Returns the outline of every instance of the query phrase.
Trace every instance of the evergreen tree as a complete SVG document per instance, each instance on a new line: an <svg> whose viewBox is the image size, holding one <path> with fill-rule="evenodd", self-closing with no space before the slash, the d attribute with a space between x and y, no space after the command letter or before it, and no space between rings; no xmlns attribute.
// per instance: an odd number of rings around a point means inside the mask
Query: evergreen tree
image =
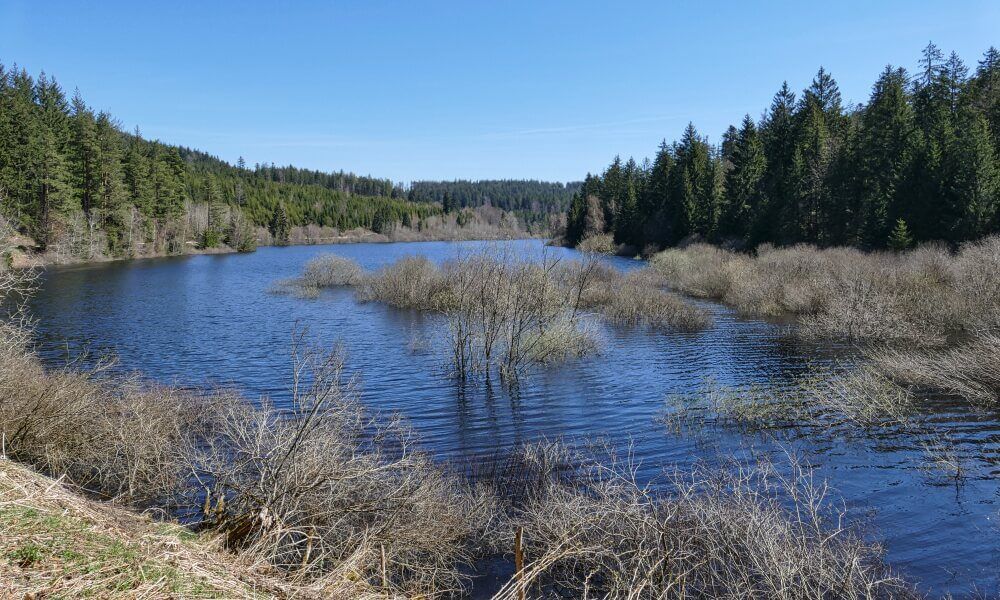
<svg viewBox="0 0 1000 600"><path fill-rule="evenodd" d="M762 134L767 162L764 180L764 204L757 212L752 224L751 243L755 244L764 241L771 241L781 243L787 241L786 232L797 227L797 214L794 210L793 196L794 182L792 169L795 149L795 128L794 124L795 96L785 82L775 96L763 125Z"/></svg>
<svg viewBox="0 0 1000 600"><path fill-rule="evenodd" d="M288 245L291 226L287 212L284 203L279 203L274 212L269 228L275 245Z"/></svg>
<svg viewBox="0 0 1000 600"><path fill-rule="evenodd" d="M95 134L97 142L96 178L97 182L97 204L100 214L98 220L107 235L108 249L112 256L120 256L131 252L132 242L132 211L126 205L126 194L123 183L122 154L122 138L118 129L108 113L101 112L97 117L95 125Z"/></svg>
<svg viewBox="0 0 1000 600"><path fill-rule="evenodd" d="M614 231L616 214L625 192L625 175L620 156L616 156L601 178L601 184L599 193L605 226L607 231Z"/></svg>
<svg viewBox="0 0 1000 600"><path fill-rule="evenodd" d="M442 201L442 206L444 214L449 214L455 211L457 207L455 202L451 195L447 192L445 192Z"/></svg>
<svg viewBox="0 0 1000 600"><path fill-rule="evenodd" d="M919 144L919 133L906 89L907 76L905 70L886 67L873 88L871 98L861 117L861 132L857 140L855 174L858 180L858 202L847 219L853 221L854 239L877 247L887 238L890 220L894 217L913 220L915 216L906 206L904 179Z"/></svg>
<svg viewBox="0 0 1000 600"><path fill-rule="evenodd" d="M898 252L908 249L913 246L913 239L907 227L906 222L902 219L897 219L896 224L889 236L888 241L889 248Z"/></svg>
<svg viewBox="0 0 1000 600"><path fill-rule="evenodd" d="M658 244L665 244L671 238L670 223L667 214L672 202L670 197L671 189L671 177L675 162L671 149L664 140L661 144L650 170L650 174L641 199L640 212L645 222L644 237Z"/></svg>
<svg viewBox="0 0 1000 600"><path fill-rule="evenodd" d="M784 238L790 242L804 241L815 243L828 243L825 234L827 226L831 221L844 218L835 207L829 178L843 129L839 89L834 79L821 67L811 85L804 92L796 114L796 136L792 159L794 186L793 220L785 221Z"/></svg>
<svg viewBox="0 0 1000 600"><path fill-rule="evenodd" d="M639 246L643 243L639 232L641 220L639 213L638 199L634 177L628 176L625 182L625 190L619 208L619 212L615 221L614 239L617 244L629 244Z"/></svg>
<svg viewBox="0 0 1000 600"><path fill-rule="evenodd" d="M720 226L722 236L744 239L748 236L751 221L762 206L763 182L767 164L761 137L756 125L750 115L746 115L731 144L728 161L730 165L725 175L724 188L725 207Z"/></svg>
<svg viewBox="0 0 1000 600"><path fill-rule="evenodd" d="M93 114L84 102L77 89L72 100L72 128L73 132L72 149L72 168L74 180L74 186L78 192L80 205L86 216L93 224L94 210L94 205L99 194L99 179L97 173L97 165L99 150L96 129L96 122Z"/></svg>

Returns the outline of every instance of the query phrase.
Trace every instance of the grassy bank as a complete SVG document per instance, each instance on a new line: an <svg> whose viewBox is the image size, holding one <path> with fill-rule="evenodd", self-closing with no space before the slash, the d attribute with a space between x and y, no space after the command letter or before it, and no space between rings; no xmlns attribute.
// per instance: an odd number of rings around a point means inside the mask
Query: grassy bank
<svg viewBox="0 0 1000 600"><path fill-rule="evenodd" d="M62 481L49 478L10 460L0 458L0 588L0 598L146 597L211 598L256 598L291 597L296 590L276 573L257 567L224 550L218 538L194 533L187 528L155 520L109 504L88 499Z"/></svg>

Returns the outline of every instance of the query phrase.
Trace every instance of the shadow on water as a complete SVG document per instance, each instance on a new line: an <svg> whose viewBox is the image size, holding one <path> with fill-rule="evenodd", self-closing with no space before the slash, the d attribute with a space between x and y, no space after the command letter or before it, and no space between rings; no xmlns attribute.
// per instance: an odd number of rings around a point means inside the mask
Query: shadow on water
<svg viewBox="0 0 1000 600"><path fill-rule="evenodd" d="M791 386L816 367L851 359L847 347L797 341L787 335L787 323L741 319L721 306L706 304L715 316L715 326L699 333L659 333L636 329L600 326L602 353L527 374L515 389L477 380L460 383L448 376L447 351L441 347L442 317L398 310L374 303L358 304L349 290L330 290L313 300L267 293L273 281L298 275L307 260L325 251L347 256L371 271L408 254L422 254L439 261L478 249L482 242L428 243L265 248L248 255L200 256L50 269L33 304L41 354L55 364L88 349L94 356L109 352L120 357L119 369L139 371L158 382L201 386L232 385L252 398L265 395L286 402L291 333L296 324L308 327L312 338L323 345L343 344L350 368L360 374L363 399L375 410L403 414L418 431L425 446L443 458L471 462L535 439L603 440L632 449L643 477L652 479L664 469L722 456L768 454L779 458L789 445L808 457L845 502L851 516L871 524L871 535L886 546L890 563L932 593L968 594L974 581L986 593L1000 593L1000 536L997 531L1000 497L1000 420L996 413L975 412L959 403L929 400L922 417L948 432L970 469L960 487L926 467L921 440L909 431L790 430L779 435L745 435L723 427L695 437L671 433L659 419L669 395L697 393L708 379L726 387L759 384ZM576 257L575 251L543 247L539 241L509 242L520 254ZM480 588L509 575L509 565L501 561L485 570ZM608 258L623 270L642 265L636 260Z"/></svg>

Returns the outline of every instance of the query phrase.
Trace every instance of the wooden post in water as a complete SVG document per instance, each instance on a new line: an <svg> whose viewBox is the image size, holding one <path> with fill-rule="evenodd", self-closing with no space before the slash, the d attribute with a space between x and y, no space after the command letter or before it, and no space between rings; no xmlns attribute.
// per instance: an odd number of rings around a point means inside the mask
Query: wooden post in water
<svg viewBox="0 0 1000 600"><path fill-rule="evenodd" d="M515 578L517 582L518 596L518 600L525 600L525 590L522 578L523 578L524 559L522 546L523 528L518 526L515 537Z"/></svg>

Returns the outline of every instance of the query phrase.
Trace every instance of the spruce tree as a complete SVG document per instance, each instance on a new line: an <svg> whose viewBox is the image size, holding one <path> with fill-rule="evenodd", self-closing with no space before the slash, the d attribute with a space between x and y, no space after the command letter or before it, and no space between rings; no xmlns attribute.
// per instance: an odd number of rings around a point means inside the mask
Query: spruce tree
<svg viewBox="0 0 1000 600"><path fill-rule="evenodd" d="M793 200L794 182L792 170L794 154L795 136L794 116L795 106L795 96L785 82L773 98L772 103L763 125L761 133L767 160L764 182L765 195L762 207L756 212L756 216L751 226L751 243L755 244L765 241L783 243L783 232L793 228L797 220Z"/></svg>
<svg viewBox="0 0 1000 600"><path fill-rule="evenodd" d="M920 136L906 90L907 76L905 70L886 67L872 89L872 95L861 116L861 129L856 148L855 175L858 180L858 213L854 227L862 228L856 238L872 246L881 246L881 241L887 239L889 224L894 217L912 220L916 217L908 205L904 179L910 171L910 166L918 146Z"/></svg>
<svg viewBox="0 0 1000 600"><path fill-rule="evenodd" d="M914 242L904 219L897 219L895 226L888 238L888 246L893 250L899 252L911 248Z"/></svg>
<svg viewBox="0 0 1000 600"><path fill-rule="evenodd" d="M671 191L671 174L674 168L674 157L665 140L661 144L650 170L648 181L643 193L640 212L648 230L645 235L652 241L658 244L665 244L671 237L670 226L666 216L668 207L671 203L670 195Z"/></svg>
<svg viewBox="0 0 1000 600"><path fill-rule="evenodd" d="M730 167L725 174L724 189L725 207L720 226L722 236L744 239L749 235L750 224L761 207L762 188L766 167L766 158L761 137L755 123L750 115L746 115L732 142L732 146L729 156Z"/></svg>
<svg viewBox="0 0 1000 600"><path fill-rule="evenodd" d="M275 245L281 246L288 245L291 228L289 218L284 203L282 202L277 205L271 220L269 229Z"/></svg>

